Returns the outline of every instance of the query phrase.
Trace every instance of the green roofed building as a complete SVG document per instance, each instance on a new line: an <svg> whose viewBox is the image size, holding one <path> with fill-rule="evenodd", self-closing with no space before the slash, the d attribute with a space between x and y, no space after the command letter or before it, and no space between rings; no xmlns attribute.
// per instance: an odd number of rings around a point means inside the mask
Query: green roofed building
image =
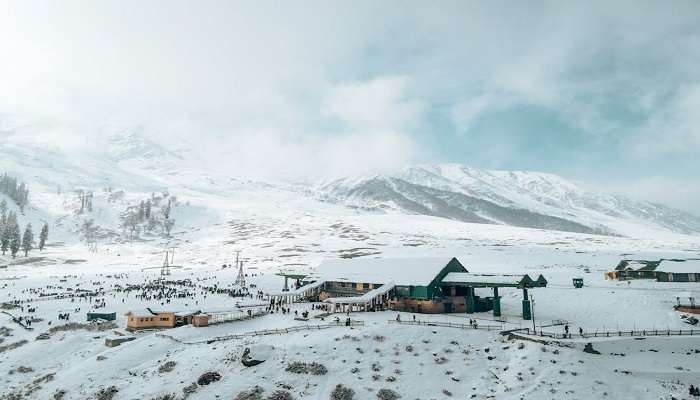
<svg viewBox="0 0 700 400"><path fill-rule="evenodd" d="M295 301L303 299L322 301L329 304L333 311L358 310L378 310L387 309L420 313L447 313L493 311L496 316L500 315L500 304L499 287L523 289L526 297L527 288L545 287L547 282L541 275L535 279L521 275L471 274L456 257L428 258L376 258L330 259L322 261L315 270L304 277L293 290L284 290L278 293L269 293L274 301ZM286 279L299 277L281 273ZM493 296L488 292L493 289Z"/></svg>

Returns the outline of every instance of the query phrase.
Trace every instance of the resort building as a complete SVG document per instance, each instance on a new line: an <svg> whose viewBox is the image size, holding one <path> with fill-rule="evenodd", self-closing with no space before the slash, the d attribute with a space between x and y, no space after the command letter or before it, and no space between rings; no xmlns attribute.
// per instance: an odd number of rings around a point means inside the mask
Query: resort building
<svg viewBox="0 0 700 400"><path fill-rule="evenodd" d="M370 311L387 309L419 313L450 313L492 311L495 316L500 316L500 302L499 287L509 287L523 289L523 316L530 319L530 311L527 289L546 286L547 282L541 275L536 279L523 275L471 274L456 257L437 258L364 258L323 260L311 274L302 274L297 272L279 273L286 279L295 279L294 289L270 294L273 301L289 302L303 300L323 301L331 306L332 311Z"/></svg>

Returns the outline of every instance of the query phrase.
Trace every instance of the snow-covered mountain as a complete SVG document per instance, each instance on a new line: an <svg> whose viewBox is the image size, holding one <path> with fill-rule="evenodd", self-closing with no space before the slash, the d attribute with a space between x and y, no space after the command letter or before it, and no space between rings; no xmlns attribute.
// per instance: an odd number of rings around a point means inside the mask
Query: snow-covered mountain
<svg viewBox="0 0 700 400"><path fill-rule="evenodd" d="M700 234L700 218L662 205L640 202L596 192L557 176L538 172L480 170L456 164L411 167L391 174L341 179L323 183L306 182L302 185L244 181L222 169L212 170L186 146L175 150L132 131L113 135L98 151L70 153L57 148L6 142L0 144L3 158L0 162L0 170L26 181L32 192L30 206L61 219L74 211L75 192L83 190L95 193L98 205L102 194L108 197L111 191L125 191L127 195L120 207L124 208L152 193L168 191L203 211L215 208L225 214L230 204L237 204L237 194L244 190L262 199L272 199L281 194L290 201L281 206L291 208L321 200L335 204L334 209L366 214L386 213L423 215L473 223L494 224L570 232L617 235L636 237L655 237L661 233Z"/></svg>
<svg viewBox="0 0 700 400"><path fill-rule="evenodd" d="M468 222L507 225L574 232L631 235L641 230L661 230L687 234L700 234L700 218L662 205L637 201L592 191L558 176L539 172L481 170L454 164L445 165L411 167L393 174L356 178L345 178L321 184L318 188L321 198L328 201L345 204L353 208L387 212L400 212L435 216Z"/></svg>

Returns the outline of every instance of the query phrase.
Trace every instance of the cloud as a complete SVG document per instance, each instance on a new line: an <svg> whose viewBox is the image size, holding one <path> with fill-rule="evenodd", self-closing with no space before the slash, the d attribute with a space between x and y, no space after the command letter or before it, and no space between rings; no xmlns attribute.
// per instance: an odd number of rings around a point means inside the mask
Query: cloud
<svg viewBox="0 0 700 400"><path fill-rule="evenodd" d="M548 1L521 3L442 1L439 6L412 1L307 2L304 8L292 3L256 3L213 1L102 2L71 0L60 3L14 2L0 13L0 126L11 127L22 140L60 143L68 148L96 142L114 132L138 128L145 135L176 147L186 143L198 153L220 154L209 162L231 167L231 173L261 174L285 176L383 169L402 163L440 161L458 153L462 161L476 159L478 154L503 154L489 166L517 166L524 159L521 139L549 126L517 126L489 147L489 125L477 124L487 116L504 122L523 110L534 109L587 136L581 140L549 140L548 151L566 154L573 142L579 155L607 150L611 167L630 162L635 170L645 155L662 153L680 160L695 157L698 151L697 116L700 52L699 2L678 0L671 5L648 1L591 2L581 3ZM576 158L577 170L589 169L590 158ZM680 177L684 173L678 165L667 176ZM239 152L236 160L228 161L226 152ZM452 148L457 136L465 148ZM587 179L596 180L605 174L593 173Z"/></svg>
<svg viewBox="0 0 700 400"><path fill-rule="evenodd" d="M613 182L597 186L607 192L616 194L642 201L649 201L662 204L686 211L696 215L700 215L697 204L697 200L700 199L700 181L697 177L693 178L680 178L668 176L655 175L638 178L629 179Z"/></svg>
<svg viewBox="0 0 700 400"><path fill-rule="evenodd" d="M640 130L639 139L632 148L636 156L642 159L658 159L668 155L673 156L690 152L696 155L700 150L700 83L680 88L670 99L665 99L665 103L652 113L650 117Z"/></svg>
<svg viewBox="0 0 700 400"><path fill-rule="evenodd" d="M405 77L396 77L388 76L360 82L339 83L330 90L324 105L325 114L339 120L350 128L362 130L398 131L415 129L422 122L425 105L421 101L405 97L409 79Z"/></svg>

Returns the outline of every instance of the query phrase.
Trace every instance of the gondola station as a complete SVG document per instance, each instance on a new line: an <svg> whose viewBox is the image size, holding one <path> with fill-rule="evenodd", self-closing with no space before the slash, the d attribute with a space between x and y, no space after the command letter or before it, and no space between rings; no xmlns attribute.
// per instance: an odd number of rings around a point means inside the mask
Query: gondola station
<svg viewBox="0 0 700 400"><path fill-rule="evenodd" d="M286 272L277 274L285 278L285 290L277 293L268 293L273 302L322 301L334 312L355 311L372 311L385 309L418 313L469 313L492 311L494 316L501 316L501 298L498 288L515 288L523 290L522 315L524 319L532 318L528 290L547 286L547 280L541 275L534 279L527 275L510 275L470 273L458 258L442 258L375 258L333 259L323 260L312 273ZM293 279L293 288L289 290L288 279Z"/></svg>

